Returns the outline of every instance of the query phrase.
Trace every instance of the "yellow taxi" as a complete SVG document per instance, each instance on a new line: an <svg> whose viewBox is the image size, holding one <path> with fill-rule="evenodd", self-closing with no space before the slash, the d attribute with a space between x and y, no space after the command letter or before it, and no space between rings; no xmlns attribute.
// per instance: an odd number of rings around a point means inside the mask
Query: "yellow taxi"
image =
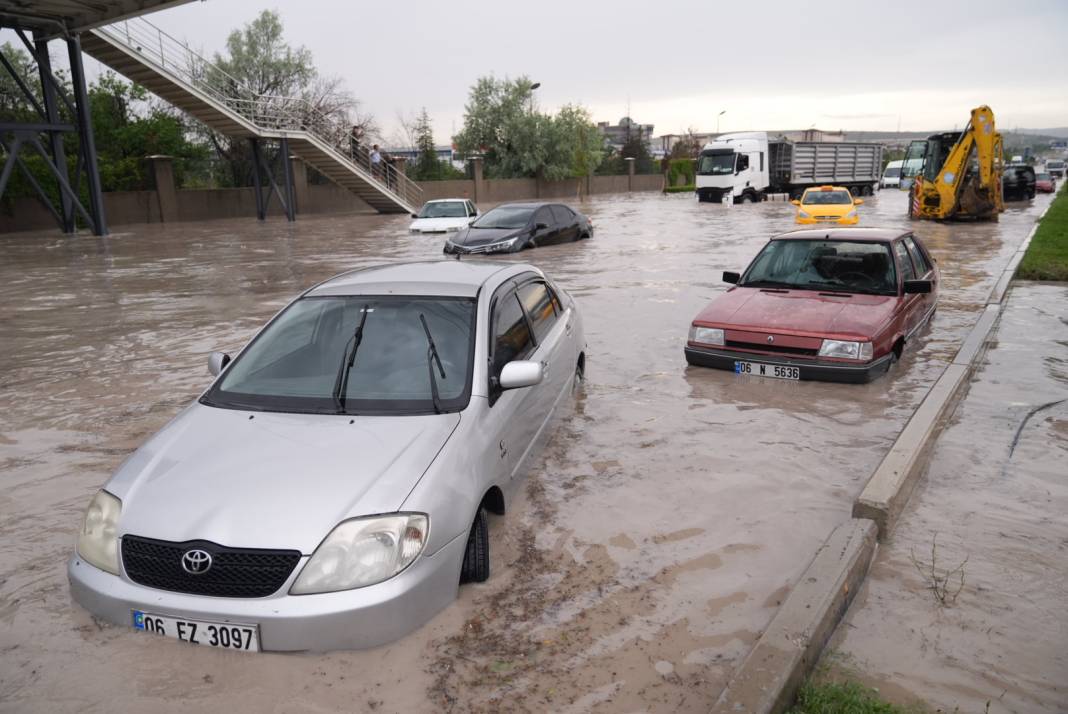
<svg viewBox="0 0 1068 714"><path fill-rule="evenodd" d="M848 188L828 185L806 189L800 200L791 201L797 208L796 223L808 225L827 223L833 223L841 225L853 225L858 223L859 218L856 206L863 204L863 200L853 198Z"/></svg>

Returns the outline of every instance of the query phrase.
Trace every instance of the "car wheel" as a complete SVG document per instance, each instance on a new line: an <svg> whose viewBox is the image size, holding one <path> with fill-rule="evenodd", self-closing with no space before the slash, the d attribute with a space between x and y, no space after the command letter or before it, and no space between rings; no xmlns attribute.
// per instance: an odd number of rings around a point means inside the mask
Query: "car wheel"
<svg viewBox="0 0 1068 714"><path fill-rule="evenodd" d="M572 382L572 387L571 391L574 396L581 392L584 382L584 359L580 358L577 364Z"/></svg>
<svg viewBox="0 0 1068 714"><path fill-rule="evenodd" d="M747 193L743 193L738 202L741 204L747 204L752 202L752 196Z"/></svg>
<svg viewBox="0 0 1068 714"><path fill-rule="evenodd" d="M461 584L471 582L485 582L490 576L489 554L488 518L486 508L480 505L470 532L463 561L460 580Z"/></svg>

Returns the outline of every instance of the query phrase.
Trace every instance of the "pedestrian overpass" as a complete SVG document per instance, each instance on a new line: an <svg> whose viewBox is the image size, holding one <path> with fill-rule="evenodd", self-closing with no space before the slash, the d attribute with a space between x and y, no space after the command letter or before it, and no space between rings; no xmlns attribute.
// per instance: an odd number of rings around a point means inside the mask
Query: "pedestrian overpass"
<svg viewBox="0 0 1068 714"><path fill-rule="evenodd" d="M262 159L259 145L262 139L281 142L283 155L294 154L336 183L354 193L380 213L412 213L421 205L421 189L393 166L384 163L372 168L367 151L351 152L349 145L350 124L326 116L303 98L252 94L236 79L142 17L136 17L90 30L82 39L82 50L117 72L138 83L219 133L253 141L253 156ZM280 197L288 208L291 204L286 195L284 189Z"/></svg>
<svg viewBox="0 0 1068 714"><path fill-rule="evenodd" d="M258 216L264 218L269 197L276 194L291 221L295 213L293 185L289 157L293 154L382 213L412 213L422 202L420 188L392 165L372 167L366 151L350 152L349 127L344 120L327 116L302 98L259 95L141 16L146 13L191 1L181 0L0 0L0 28L11 28L36 62L42 90L37 94L1 55L0 61L38 117L33 121L0 123L0 197L16 168L21 171L65 232L74 232L78 215L98 236L108 233L82 62L83 52L143 86L216 131L236 139L248 139L252 147ZM74 96L69 98L50 67L49 41L60 40L68 44ZM57 199L35 179L21 155L29 152L40 155L56 185ZM277 181L264 157L262 144L278 142L281 158L281 175ZM66 132L77 135L77 152L72 170L61 139ZM88 201L79 191L84 174ZM265 175L268 186L259 185Z"/></svg>

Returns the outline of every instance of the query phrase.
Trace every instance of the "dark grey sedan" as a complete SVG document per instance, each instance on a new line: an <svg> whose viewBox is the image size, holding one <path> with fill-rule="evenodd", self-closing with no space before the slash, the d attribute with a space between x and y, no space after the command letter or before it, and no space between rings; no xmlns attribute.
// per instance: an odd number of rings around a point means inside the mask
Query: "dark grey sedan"
<svg viewBox="0 0 1068 714"><path fill-rule="evenodd" d="M500 205L488 211L468 226L446 241L444 248L444 253L491 253L514 252L538 246L570 242L592 237L593 226L589 218L565 205L556 203L513 203Z"/></svg>

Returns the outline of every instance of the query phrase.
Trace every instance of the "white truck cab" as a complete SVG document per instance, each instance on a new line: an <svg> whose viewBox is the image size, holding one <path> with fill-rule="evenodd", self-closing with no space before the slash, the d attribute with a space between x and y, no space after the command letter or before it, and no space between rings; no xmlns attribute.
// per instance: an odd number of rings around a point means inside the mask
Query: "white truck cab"
<svg viewBox="0 0 1068 714"><path fill-rule="evenodd" d="M769 184L768 157L768 140L766 132L741 132L722 135L704 146L697 160L696 175L696 193L700 201L720 202L729 200L738 203L754 202L764 200L764 191Z"/></svg>

